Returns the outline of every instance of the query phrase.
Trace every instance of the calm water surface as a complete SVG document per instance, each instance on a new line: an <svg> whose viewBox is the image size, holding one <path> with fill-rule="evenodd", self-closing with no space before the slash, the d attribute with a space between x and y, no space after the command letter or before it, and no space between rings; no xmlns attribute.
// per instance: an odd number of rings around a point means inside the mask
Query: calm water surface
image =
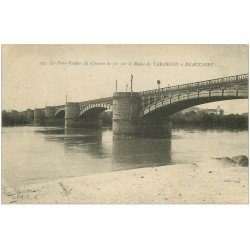
<svg viewBox="0 0 250 250"><path fill-rule="evenodd" d="M27 127L10 127L2 129L2 174L4 181L11 185L19 185L42 182L55 179L97 173L137 168L205 161L213 157L231 156L243 154L248 155L248 131L198 130L172 130L173 137L171 140L161 139L113 139L112 134L112 130L107 129L99 130L74 129L66 130L63 128Z"/></svg>

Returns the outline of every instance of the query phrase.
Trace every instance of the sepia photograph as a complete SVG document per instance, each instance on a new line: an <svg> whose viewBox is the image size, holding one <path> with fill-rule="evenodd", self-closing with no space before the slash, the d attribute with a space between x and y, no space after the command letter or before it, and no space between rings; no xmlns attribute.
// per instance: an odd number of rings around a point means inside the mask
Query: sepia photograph
<svg viewBox="0 0 250 250"><path fill-rule="evenodd" d="M179 204L248 204L248 59L249 45L2 45L2 204Z"/></svg>
<svg viewBox="0 0 250 250"><path fill-rule="evenodd" d="M213 0L207 1L189 0L171 1L161 0L147 1L83 0L61 1L4 0L0 2L1 78L0 98L1 114L0 124L1 160L0 248L6 250L82 249L137 250L173 250L250 249L249 232L250 219L249 204L249 76L249 1L242 0L227 2Z"/></svg>

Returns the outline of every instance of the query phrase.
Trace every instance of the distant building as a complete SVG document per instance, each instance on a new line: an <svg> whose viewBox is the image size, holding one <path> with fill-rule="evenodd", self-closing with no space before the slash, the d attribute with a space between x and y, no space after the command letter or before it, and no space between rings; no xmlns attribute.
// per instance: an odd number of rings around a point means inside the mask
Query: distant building
<svg viewBox="0 0 250 250"><path fill-rule="evenodd" d="M198 114L199 113L203 111L204 109L197 107L191 107L182 111L182 114L185 114L189 112L194 112Z"/></svg>
<svg viewBox="0 0 250 250"><path fill-rule="evenodd" d="M222 115L224 114L224 110L219 107L221 106L219 106L215 109L205 109L197 107L193 107L186 109L181 112L183 114L185 114L189 112L195 112L197 114L202 113L211 114L215 114Z"/></svg>
<svg viewBox="0 0 250 250"><path fill-rule="evenodd" d="M219 107L221 106L219 106L215 109L205 109L204 112L208 114L212 114L223 115L224 114L224 110Z"/></svg>

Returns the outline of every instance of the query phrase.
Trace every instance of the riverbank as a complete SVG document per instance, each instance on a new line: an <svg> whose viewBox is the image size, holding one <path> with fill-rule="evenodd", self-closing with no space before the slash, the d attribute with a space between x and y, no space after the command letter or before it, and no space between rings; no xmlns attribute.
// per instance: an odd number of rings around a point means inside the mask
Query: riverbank
<svg viewBox="0 0 250 250"><path fill-rule="evenodd" d="M216 114L217 110L212 111L215 112L210 114L205 112L205 110L201 110L198 112L190 111L183 114L184 113L178 113L172 116L172 122L173 128L190 128L190 127L198 129L215 129L242 130L248 130L248 113L240 114L242 115L236 114L223 115L221 114Z"/></svg>
<svg viewBox="0 0 250 250"><path fill-rule="evenodd" d="M8 187L7 183L2 182L2 203L37 204L53 204L55 203L66 204L149 204L230 204L239 203L244 204L248 203L248 167L242 165L242 161L237 160L235 161L229 158L222 158L220 159L213 159L206 162L194 164L181 164L158 167L127 170L100 174L95 174L79 177L75 177L37 184L28 185L17 187Z"/></svg>

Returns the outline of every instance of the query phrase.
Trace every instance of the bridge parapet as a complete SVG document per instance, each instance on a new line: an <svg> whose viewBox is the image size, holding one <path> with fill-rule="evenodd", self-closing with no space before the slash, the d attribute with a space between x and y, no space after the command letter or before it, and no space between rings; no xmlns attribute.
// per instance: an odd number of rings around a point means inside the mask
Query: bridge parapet
<svg viewBox="0 0 250 250"><path fill-rule="evenodd" d="M56 109L54 110L65 108L65 105L58 105L56 106L52 106Z"/></svg>
<svg viewBox="0 0 250 250"><path fill-rule="evenodd" d="M89 104L93 104L108 103L112 103L113 99L113 97L105 97L107 98L102 98L86 101L84 101L79 103L81 107L82 106L89 105Z"/></svg>
<svg viewBox="0 0 250 250"><path fill-rule="evenodd" d="M226 83L231 85L232 84L244 82L248 81L248 74L240 74L242 75L238 75L221 78L214 79L203 81L196 82L185 84L178 85L156 89L145 91L139 92L142 97L150 95L155 95L165 93L169 93L181 91L186 90L190 90L202 88L206 88L217 87Z"/></svg>

